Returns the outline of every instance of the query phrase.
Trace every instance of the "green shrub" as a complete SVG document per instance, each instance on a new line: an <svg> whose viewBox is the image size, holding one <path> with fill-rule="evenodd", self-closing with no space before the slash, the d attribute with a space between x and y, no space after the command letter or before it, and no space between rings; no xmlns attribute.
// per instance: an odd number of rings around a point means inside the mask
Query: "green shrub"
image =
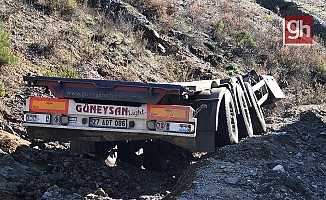
<svg viewBox="0 0 326 200"><path fill-rule="evenodd" d="M239 74L237 73L239 73L239 69L238 64L231 62L232 63L228 63L225 68L227 71L229 75Z"/></svg>
<svg viewBox="0 0 326 200"><path fill-rule="evenodd" d="M5 90L4 85L1 81L0 84L0 97L4 97L5 95Z"/></svg>
<svg viewBox="0 0 326 200"><path fill-rule="evenodd" d="M231 34L231 41L235 43L236 46L242 49L249 49L247 50L257 49L257 44L254 40L253 37L248 31L244 30L239 30L241 31L233 31Z"/></svg>
<svg viewBox="0 0 326 200"><path fill-rule="evenodd" d="M53 68L50 70L46 70L43 74L43 76L55 77L70 78L82 78L82 76L78 74L76 70L72 68L71 69L68 67L64 66L57 69Z"/></svg>
<svg viewBox="0 0 326 200"><path fill-rule="evenodd" d="M324 83L326 83L326 62L317 62L315 65L315 69L317 81Z"/></svg>
<svg viewBox="0 0 326 200"><path fill-rule="evenodd" d="M273 17L272 15L266 15L266 21L271 22L272 22L274 18Z"/></svg>
<svg viewBox="0 0 326 200"><path fill-rule="evenodd" d="M52 10L56 10L61 11L67 9L73 9L77 8L77 1L75 0L36 0L35 3L37 5L45 7Z"/></svg>
<svg viewBox="0 0 326 200"><path fill-rule="evenodd" d="M49 14L59 13L64 20L70 20L75 11L78 6L77 1L75 0L34 0L33 3L34 4L37 6L36 8L41 10L46 13Z"/></svg>
<svg viewBox="0 0 326 200"><path fill-rule="evenodd" d="M9 34L5 31L3 26L1 24L0 26L0 66L5 65L11 65L13 66L17 65L18 61L18 57L12 55L9 46Z"/></svg>
<svg viewBox="0 0 326 200"><path fill-rule="evenodd" d="M213 23L213 27L216 32L220 32L223 31L225 26L222 20L218 19Z"/></svg>

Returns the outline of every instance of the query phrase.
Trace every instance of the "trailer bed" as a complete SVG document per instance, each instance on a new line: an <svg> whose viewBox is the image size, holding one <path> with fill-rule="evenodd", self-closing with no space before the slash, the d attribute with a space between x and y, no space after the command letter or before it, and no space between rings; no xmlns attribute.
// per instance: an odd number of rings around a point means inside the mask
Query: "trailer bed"
<svg viewBox="0 0 326 200"><path fill-rule="evenodd" d="M119 81L99 80L85 79L63 78L53 77L37 76L33 77L29 76L24 76L23 79L31 85L42 86L48 87L49 89L56 98L75 99L84 99L114 101L120 101L137 103L156 104L167 94L176 95L182 95L185 90L183 86L178 84L165 84L153 83L131 82Z"/></svg>

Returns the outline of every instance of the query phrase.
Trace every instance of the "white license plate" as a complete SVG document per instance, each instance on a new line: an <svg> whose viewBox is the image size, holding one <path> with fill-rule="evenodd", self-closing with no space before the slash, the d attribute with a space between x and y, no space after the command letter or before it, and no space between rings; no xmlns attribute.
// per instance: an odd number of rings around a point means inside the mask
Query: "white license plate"
<svg viewBox="0 0 326 200"><path fill-rule="evenodd" d="M24 120L25 122L40 123L50 123L50 115L48 114L40 114L28 113L24 115Z"/></svg>
<svg viewBox="0 0 326 200"><path fill-rule="evenodd" d="M88 124L92 127L110 128L127 128L127 120L123 119L119 119L103 118L90 118L90 124Z"/></svg>

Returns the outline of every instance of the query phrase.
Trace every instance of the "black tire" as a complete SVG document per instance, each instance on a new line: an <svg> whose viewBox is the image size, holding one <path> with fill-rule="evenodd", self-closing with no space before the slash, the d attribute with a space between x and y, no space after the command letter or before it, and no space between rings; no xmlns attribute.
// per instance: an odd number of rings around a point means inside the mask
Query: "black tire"
<svg viewBox="0 0 326 200"><path fill-rule="evenodd" d="M238 126L238 130L239 138L243 138L248 136L251 137L253 136L253 128L250 115L248 103L247 102L243 91L240 85L237 85L237 93L236 95L240 111L240 115L239 113L237 117Z"/></svg>
<svg viewBox="0 0 326 200"><path fill-rule="evenodd" d="M218 128L216 133L215 142L216 146L221 146L228 145L236 143L238 143L238 132L237 119L234 104L233 99L230 92L228 90L224 95L224 96L221 102L218 113Z"/></svg>
<svg viewBox="0 0 326 200"><path fill-rule="evenodd" d="M98 157L100 161L110 167L112 167L116 166L117 158L117 145L113 145L113 143L111 142L96 142L95 145L95 153Z"/></svg>
<svg viewBox="0 0 326 200"><path fill-rule="evenodd" d="M163 144L161 147L157 142L150 142L144 146L144 156L143 167L148 170L161 172L162 171L166 170L167 164L167 160L165 156L164 148Z"/></svg>
<svg viewBox="0 0 326 200"><path fill-rule="evenodd" d="M258 104L257 99L254 93L250 84L246 82L244 83L252 106L250 107L249 108L253 129L253 134L255 135L259 135L265 132L266 130L266 124L264 118L263 113L260 106Z"/></svg>

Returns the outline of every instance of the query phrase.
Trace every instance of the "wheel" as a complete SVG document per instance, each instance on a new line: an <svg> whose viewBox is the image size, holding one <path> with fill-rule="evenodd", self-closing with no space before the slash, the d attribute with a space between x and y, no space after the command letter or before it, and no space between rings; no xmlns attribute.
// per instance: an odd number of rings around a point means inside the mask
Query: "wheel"
<svg viewBox="0 0 326 200"><path fill-rule="evenodd" d="M252 105L253 106L249 107L249 111L251 118L253 129L253 133L254 135L258 135L264 133L266 130L266 125L263 114L261 108L258 104L257 99L254 93L250 84L246 82L245 81L245 86L248 93L249 98Z"/></svg>
<svg viewBox="0 0 326 200"><path fill-rule="evenodd" d="M143 165L145 169L153 171L163 171L166 169L167 165L167 159L165 158L164 149L164 143L161 147L158 143L159 142L147 142L149 143L144 146L144 160Z"/></svg>
<svg viewBox="0 0 326 200"><path fill-rule="evenodd" d="M105 164L110 167L114 167L116 165L117 157L117 145L113 145L113 143L111 142L96 142L95 145L95 154L98 156L99 160Z"/></svg>
<svg viewBox="0 0 326 200"><path fill-rule="evenodd" d="M253 136L253 129L250 114L248 105L245 97L241 87L240 85L237 85L237 95L236 95L240 110L240 114L238 114L237 118L238 126L238 130L239 138L243 138L248 136L251 137Z"/></svg>
<svg viewBox="0 0 326 200"><path fill-rule="evenodd" d="M216 134L215 140L216 146L222 146L231 144L238 143L238 130L236 114L233 100L230 92L228 91L227 91L222 99L218 113L218 128Z"/></svg>

